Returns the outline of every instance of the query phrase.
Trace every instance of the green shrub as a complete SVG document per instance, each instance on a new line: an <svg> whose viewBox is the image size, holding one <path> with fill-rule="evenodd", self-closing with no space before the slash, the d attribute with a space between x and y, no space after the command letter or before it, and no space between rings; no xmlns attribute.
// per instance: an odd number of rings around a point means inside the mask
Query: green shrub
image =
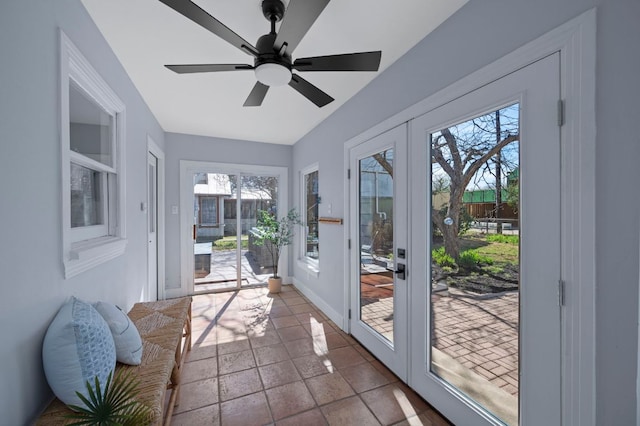
<svg viewBox="0 0 640 426"><path fill-rule="evenodd" d="M515 244L515 245L519 244L519 236L517 235L492 234L491 234L490 234L486 236L486 240L489 242L494 242L511 244Z"/></svg>
<svg viewBox="0 0 640 426"><path fill-rule="evenodd" d="M463 268L467 269L471 269L478 268L482 265L489 265L493 264L493 260L486 256L481 255L475 249L472 249L461 252L458 261L458 265Z"/></svg>
<svg viewBox="0 0 640 426"><path fill-rule="evenodd" d="M440 247L440 248L432 250L432 260L438 265L442 267L454 267L456 264L454 259L449 255L445 251L445 247Z"/></svg>

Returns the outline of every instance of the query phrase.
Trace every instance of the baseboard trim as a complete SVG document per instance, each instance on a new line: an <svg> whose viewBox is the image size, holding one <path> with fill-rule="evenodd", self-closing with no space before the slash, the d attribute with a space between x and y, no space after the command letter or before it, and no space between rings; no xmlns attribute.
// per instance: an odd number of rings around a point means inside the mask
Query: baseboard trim
<svg viewBox="0 0 640 426"><path fill-rule="evenodd" d="M298 279L294 277L293 280L293 285L331 320L343 330L345 330L344 323L344 316L340 314L334 309L327 304L324 300L310 289L305 283Z"/></svg>

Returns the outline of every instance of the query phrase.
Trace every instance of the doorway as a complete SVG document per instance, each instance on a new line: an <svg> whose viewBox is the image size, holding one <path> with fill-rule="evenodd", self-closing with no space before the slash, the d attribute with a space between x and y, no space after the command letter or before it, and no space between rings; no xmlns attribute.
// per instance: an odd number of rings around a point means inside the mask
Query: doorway
<svg viewBox="0 0 640 426"><path fill-rule="evenodd" d="M147 199L141 210L146 210L147 220L147 286L142 300L156 301L164 299L165 295L164 283L165 279L164 238L164 211L162 207L164 203L164 153L149 136L146 141L148 146L147 163Z"/></svg>
<svg viewBox="0 0 640 426"><path fill-rule="evenodd" d="M555 109L560 95L559 54L553 54L410 121L406 124L349 149L351 176L350 234L352 239L351 310L350 328L354 336L455 424L560 424L560 310L557 297L560 268L560 136ZM377 317L367 316L370 305L376 306Z"/></svg>
<svg viewBox="0 0 640 426"><path fill-rule="evenodd" d="M235 290L245 286L264 284L273 271L268 254L255 237L258 218L262 212L274 215L286 214L287 168L278 167L235 165L230 164L181 161L181 199L182 211L189 212L182 217L182 261L183 287L187 294L193 294ZM286 258L279 267L286 271Z"/></svg>

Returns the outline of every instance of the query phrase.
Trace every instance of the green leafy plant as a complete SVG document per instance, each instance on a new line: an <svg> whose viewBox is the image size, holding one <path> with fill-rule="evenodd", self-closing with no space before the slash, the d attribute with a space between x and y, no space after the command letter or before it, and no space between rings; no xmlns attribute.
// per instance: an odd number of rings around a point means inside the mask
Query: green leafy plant
<svg viewBox="0 0 640 426"><path fill-rule="evenodd" d="M256 238L255 243L258 245L264 245L268 251L271 257L273 270L273 278L278 278L278 267L279 261L283 248L293 243L294 229L296 225L302 225L299 215L293 208L284 217L278 220L276 216L266 211L262 210L258 211L258 218L257 225L253 234Z"/></svg>
<svg viewBox="0 0 640 426"><path fill-rule="evenodd" d="M95 378L95 387L91 385L90 381L86 382L88 397L77 391L77 395L86 406L68 405L76 412L66 417L77 421L70 425L131 426L142 426L150 424L151 411L148 407L134 400L138 392L138 383L131 374L119 371L112 380L112 372L109 373L106 384L102 387L97 376Z"/></svg>
<svg viewBox="0 0 640 426"><path fill-rule="evenodd" d="M475 250L472 249L461 252L458 261L458 265L463 268L468 269L478 268L483 265L493 265L493 260L486 256L482 255Z"/></svg>
<svg viewBox="0 0 640 426"><path fill-rule="evenodd" d="M432 260L438 265L442 267L448 267L452 268L456 266L455 260L449 255L445 251L445 247L440 247L440 248L432 250Z"/></svg>

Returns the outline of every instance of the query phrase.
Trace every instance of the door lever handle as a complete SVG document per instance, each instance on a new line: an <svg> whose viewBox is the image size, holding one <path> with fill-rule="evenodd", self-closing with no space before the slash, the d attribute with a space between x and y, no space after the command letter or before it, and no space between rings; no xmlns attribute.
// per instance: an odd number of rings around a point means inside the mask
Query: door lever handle
<svg viewBox="0 0 640 426"><path fill-rule="evenodd" d="M398 279L406 280L407 271L406 269L406 265L401 263L397 263L397 270L394 271Z"/></svg>

